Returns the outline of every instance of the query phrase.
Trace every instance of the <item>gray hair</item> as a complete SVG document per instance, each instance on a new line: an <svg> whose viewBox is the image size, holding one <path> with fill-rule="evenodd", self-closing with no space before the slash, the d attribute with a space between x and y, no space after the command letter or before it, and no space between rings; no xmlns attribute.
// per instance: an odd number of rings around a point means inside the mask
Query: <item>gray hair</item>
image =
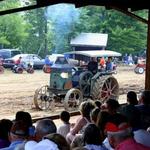
<svg viewBox="0 0 150 150"><path fill-rule="evenodd" d="M50 119L42 119L44 120L39 120L37 123L36 127L35 131L36 129L36 133L43 135L51 134L52 133L56 133L57 129L55 123Z"/></svg>

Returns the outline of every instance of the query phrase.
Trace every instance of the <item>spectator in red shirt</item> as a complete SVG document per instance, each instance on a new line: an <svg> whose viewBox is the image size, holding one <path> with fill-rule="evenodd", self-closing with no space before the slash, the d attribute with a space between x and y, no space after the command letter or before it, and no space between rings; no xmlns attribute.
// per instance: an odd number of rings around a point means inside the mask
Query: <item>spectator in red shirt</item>
<svg viewBox="0 0 150 150"><path fill-rule="evenodd" d="M100 57L100 67L103 68L105 67L105 60L103 56L101 59Z"/></svg>
<svg viewBox="0 0 150 150"><path fill-rule="evenodd" d="M149 150L149 147L147 147L143 145L136 142L133 137L132 129L129 124L126 120L125 117L120 115L120 118L119 115L116 119L116 117L111 118L109 122L106 124L105 129L106 130L108 139L111 146L116 150Z"/></svg>
<svg viewBox="0 0 150 150"><path fill-rule="evenodd" d="M17 65L21 64L21 60L22 58L21 55L18 59L18 60L15 61L15 65Z"/></svg>

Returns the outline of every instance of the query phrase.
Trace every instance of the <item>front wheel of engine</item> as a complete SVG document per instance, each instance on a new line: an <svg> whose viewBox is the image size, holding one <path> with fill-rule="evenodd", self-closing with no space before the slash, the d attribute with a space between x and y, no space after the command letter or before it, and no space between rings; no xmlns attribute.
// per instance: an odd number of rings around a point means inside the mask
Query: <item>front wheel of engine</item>
<svg viewBox="0 0 150 150"><path fill-rule="evenodd" d="M78 110L79 105L80 105L83 100L83 96L80 90L78 89L73 88L69 90L66 94L64 101L64 106L65 110L69 111L73 111Z"/></svg>
<svg viewBox="0 0 150 150"><path fill-rule="evenodd" d="M37 109L42 110L48 110L49 108L52 109L54 102L54 93L53 93L49 90L49 86L48 85L44 85L46 86L43 86L35 91L34 98L34 104Z"/></svg>

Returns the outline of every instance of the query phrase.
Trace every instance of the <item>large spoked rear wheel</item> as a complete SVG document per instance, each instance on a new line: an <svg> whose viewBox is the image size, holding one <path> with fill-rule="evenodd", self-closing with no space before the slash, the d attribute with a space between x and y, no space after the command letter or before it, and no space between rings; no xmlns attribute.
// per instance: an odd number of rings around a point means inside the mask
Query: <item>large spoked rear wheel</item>
<svg viewBox="0 0 150 150"><path fill-rule="evenodd" d="M81 74L79 79L79 83L80 89L82 92L84 96L89 96L90 95L91 83L91 79L93 76L93 75L90 71L86 71L82 73Z"/></svg>
<svg viewBox="0 0 150 150"><path fill-rule="evenodd" d="M93 99L97 99L101 101L101 102L105 102L107 100L111 98L117 100L118 100L119 96L119 85L116 79L112 76L102 76L98 78L93 85L92 89L91 94L93 98Z"/></svg>
<svg viewBox="0 0 150 150"><path fill-rule="evenodd" d="M46 86L43 86L35 91L34 100L35 107L40 110L46 110L50 109L53 110L54 106L54 93L52 93L49 89L48 91L49 86L48 85L44 85Z"/></svg>
<svg viewBox="0 0 150 150"><path fill-rule="evenodd" d="M83 96L80 90L78 89L73 88L69 90L66 94L64 101L64 106L65 110L69 111L73 111L78 110L79 105L80 105L83 100Z"/></svg>

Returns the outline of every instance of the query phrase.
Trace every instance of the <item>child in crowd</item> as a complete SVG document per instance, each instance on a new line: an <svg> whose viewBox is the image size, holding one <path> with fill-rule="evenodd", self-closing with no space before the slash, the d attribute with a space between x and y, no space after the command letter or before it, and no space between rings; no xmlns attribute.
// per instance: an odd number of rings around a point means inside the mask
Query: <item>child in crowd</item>
<svg viewBox="0 0 150 150"><path fill-rule="evenodd" d="M98 100L94 101L94 102L97 108L98 107L100 110L101 108L102 103Z"/></svg>
<svg viewBox="0 0 150 150"><path fill-rule="evenodd" d="M70 132L70 126L69 119L70 121L70 116L69 112L65 111L62 111L60 115L60 118L63 123L63 125L62 125L57 129L57 133L58 133L65 137L66 139L66 135Z"/></svg>
<svg viewBox="0 0 150 150"><path fill-rule="evenodd" d="M81 116L78 118L74 126L71 130L67 135L66 138L69 143L73 143L72 142L74 139L78 134L82 134L84 131L84 129L85 125L91 122L90 114L92 110L96 107L94 102L91 100L87 100L89 101L85 101L80 104L79 108Z"/></svg>

